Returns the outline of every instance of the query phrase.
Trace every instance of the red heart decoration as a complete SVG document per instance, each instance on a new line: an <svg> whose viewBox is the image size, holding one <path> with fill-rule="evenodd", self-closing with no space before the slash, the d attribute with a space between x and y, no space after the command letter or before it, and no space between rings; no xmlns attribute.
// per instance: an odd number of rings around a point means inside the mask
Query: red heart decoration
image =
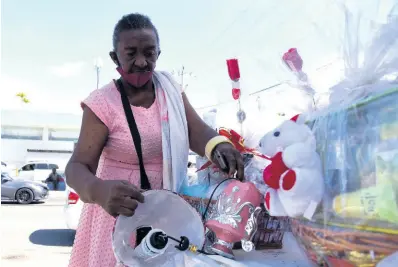
<svg viewBox="0 0 398 267"><path fill-rule="evenodd" d="M272 163L266 167L263 172L263 179L265 183L265 184L274 189L279 189L279 181L280 177L275 177L277 176L273 175L274 171L274 167Z"/></svg>
<svg viewBox="0 0 398 267"><path fill-rule="evenodd" d="M274 189L279 189L279 185L280 177L284 172L288 170L288 167L284 164L282 156L282 152L278 152L275 156L271 158L271 164L270 164L264 169L263 174L263 179L265 183L266 184L270 187Z"/></svg>
<svg viewBox="0 0 398 267"><path fill-rule="evenodd" d="M232 91L232 95L234 99L234 100L238 100L240 97L240 89L236 88L233 88Z"/></svg>

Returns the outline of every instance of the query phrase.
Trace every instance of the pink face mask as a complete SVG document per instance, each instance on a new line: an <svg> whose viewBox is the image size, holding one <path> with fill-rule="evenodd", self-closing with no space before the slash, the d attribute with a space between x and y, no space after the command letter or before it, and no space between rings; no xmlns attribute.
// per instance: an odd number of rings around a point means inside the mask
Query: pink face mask
<svg viewBox="0 0 398 267"><path fill-rule="evenodd" d="M128 73L124 71L121 67L119 67L116 69L124 80L134 87L139 88L140 88L146 84L151 78L153 74L153 72L152 71L138 72Z"/></svg>

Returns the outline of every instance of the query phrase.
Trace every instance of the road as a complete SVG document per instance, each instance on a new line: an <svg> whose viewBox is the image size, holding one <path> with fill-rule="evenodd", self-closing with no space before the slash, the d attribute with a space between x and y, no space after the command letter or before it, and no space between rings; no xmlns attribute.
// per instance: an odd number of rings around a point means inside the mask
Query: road
<svg viewBox="0 0 398 267"><path fill-rule="evenodd" d="M66 229L63 213L63 206L65 202L65 192L55 192L51 191L49 198L45 203L26 205L11 204L2 202L0 210L1 216L1 258L2 266L13 267L67 267L75 232Z"/></svg>

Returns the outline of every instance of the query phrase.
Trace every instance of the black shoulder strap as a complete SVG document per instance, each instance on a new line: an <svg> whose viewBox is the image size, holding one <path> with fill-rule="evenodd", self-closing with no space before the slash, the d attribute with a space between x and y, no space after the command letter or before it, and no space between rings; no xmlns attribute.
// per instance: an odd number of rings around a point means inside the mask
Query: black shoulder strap
<svg viewBox="0 0 398 267"><path fill-rule="evenodd" d="M119 89L124 110L125 114L129 127L132 137L137 154L139 162L140 171L140 175L141 189L147 190L152 189L147 175L145 169L143 161L142 149L141 144L141 140L140 136L132 110L122 83L120 80L116 80L117 85Z"/></svg>

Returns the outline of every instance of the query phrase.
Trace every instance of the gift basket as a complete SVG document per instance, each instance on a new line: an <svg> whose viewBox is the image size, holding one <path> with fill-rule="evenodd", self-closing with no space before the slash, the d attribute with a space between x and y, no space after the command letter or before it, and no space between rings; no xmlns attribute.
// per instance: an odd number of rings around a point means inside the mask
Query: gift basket
<svg viewBox="0 0 398 267"><path fill-rule="evenodd" d="M398 78L398 16L391 15L385 23L378 25L374 21L367 24L373 27L366 33L374 35L368 43L361 43L359 31L366 21L359 13L354 13L344 8L346 27L344 49L345 79L331 88L328 107L322 110L317 110L307 114L307 124L313 132L316 142L316 150L319 154L324 185L324 193L321 201L315 203L306 216L293 216L291 227L294 234L306 250L309 257L317 264L330 267L345 266L375 266L384 258L398 251ZM398 266L397 262L390 266Z"/></svg>

